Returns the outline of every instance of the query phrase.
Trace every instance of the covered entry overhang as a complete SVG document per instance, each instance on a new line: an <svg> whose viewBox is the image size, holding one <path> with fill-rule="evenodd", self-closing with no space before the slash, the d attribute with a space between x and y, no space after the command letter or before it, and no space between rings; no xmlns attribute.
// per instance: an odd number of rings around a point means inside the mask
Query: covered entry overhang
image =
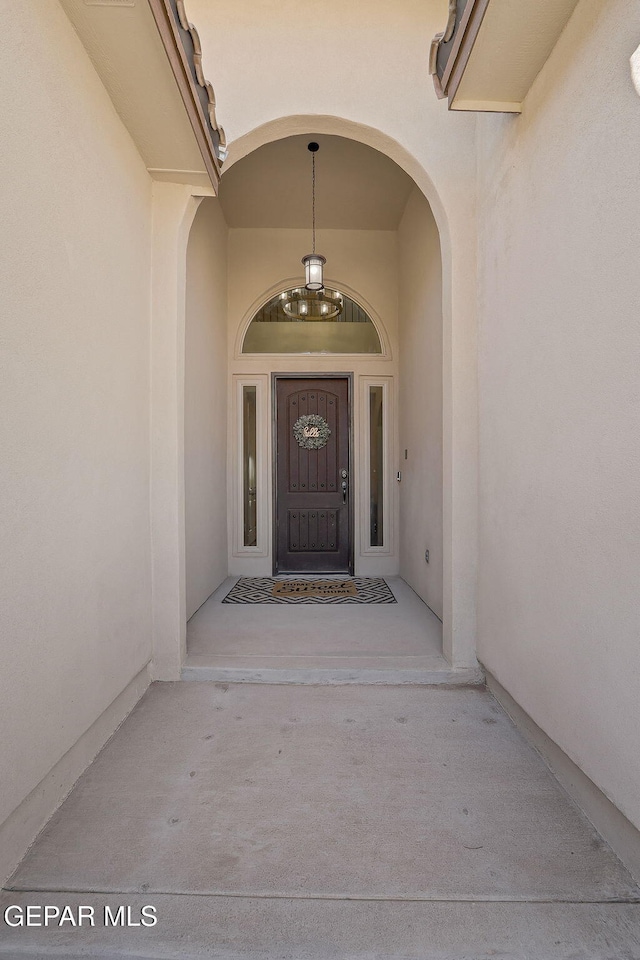
<svg viewBox="0 0 640 960"><path fill-rule="evenodd" d="M209 187L217 191L226 147L225 135L217 120L213 87L203 74L201 46L197 30L187 19L183 0L117 0L107 4L96 0L60 0L125 126L133 139L153 179Z"/></svg>
<svg viewBox="0 0 640 960"><path fill-rule="evenodd" d="M450 0L448 20L444 30L436 35L432 42L430 54L430 69L438 98L447 98L451 110L520 113L523 100L554 46L576 5L577 0Z"/></svg>

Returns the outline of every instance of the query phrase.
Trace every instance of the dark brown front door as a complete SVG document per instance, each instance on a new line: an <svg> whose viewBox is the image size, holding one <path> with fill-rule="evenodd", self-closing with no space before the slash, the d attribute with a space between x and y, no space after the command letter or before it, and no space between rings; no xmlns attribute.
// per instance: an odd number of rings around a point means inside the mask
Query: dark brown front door
<svg viewBox="0 0 640 960"><path fill-rule="evenodd" d="M276 572L351 572L350 448L350 426L349 381L348 377L304 378L276 377L276 546L274 567Z"/></svg>

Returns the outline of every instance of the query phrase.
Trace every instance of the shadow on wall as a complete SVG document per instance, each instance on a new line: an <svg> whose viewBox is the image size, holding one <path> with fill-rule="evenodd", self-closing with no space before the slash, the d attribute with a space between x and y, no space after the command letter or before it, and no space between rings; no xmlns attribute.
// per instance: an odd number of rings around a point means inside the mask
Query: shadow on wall
<svg viewBox="0 0 640 960"><path fill-rule="evenodd" d="M210 197L202 202L192 224L187 250L187 277L185 339L185 404L184 408L186 613L188 619L211 594L227 575L226 456L226 452L227 370L226 308L227 294L227 226L218 200Z"/></svg>

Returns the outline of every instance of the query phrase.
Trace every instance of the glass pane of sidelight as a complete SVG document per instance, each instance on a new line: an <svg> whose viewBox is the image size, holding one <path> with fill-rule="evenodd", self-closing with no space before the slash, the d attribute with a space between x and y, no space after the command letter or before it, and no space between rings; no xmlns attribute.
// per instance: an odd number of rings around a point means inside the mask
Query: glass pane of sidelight
<svg viewBox="0 0 640 960"><path fill-rule="evenodd" d="M369 391L369 421L370 443L370 546L383 546L383 497L384 493L383 454L383 386L370 386Z"/></svg>
<svg viewBox="0 0 640 960"><path fill-rule="evenodd" d="M243 386L243 492L244 546L257 546L257 494L256 449L257 444L256 403L257 390L256 386Z"/></svg>

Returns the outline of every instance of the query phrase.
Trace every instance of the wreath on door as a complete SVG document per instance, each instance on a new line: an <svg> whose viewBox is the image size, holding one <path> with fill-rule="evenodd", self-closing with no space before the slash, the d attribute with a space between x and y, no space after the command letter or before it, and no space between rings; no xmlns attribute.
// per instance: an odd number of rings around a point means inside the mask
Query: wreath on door
<svg viewBox="0 0 640 960"><path fill-rule="evenodd" d="M314 449L321 449L326 445L331 434L331 431L326 420L318 414L308 414L300 417L293 426L293 434L300 447L311 450Z"/></svg>

